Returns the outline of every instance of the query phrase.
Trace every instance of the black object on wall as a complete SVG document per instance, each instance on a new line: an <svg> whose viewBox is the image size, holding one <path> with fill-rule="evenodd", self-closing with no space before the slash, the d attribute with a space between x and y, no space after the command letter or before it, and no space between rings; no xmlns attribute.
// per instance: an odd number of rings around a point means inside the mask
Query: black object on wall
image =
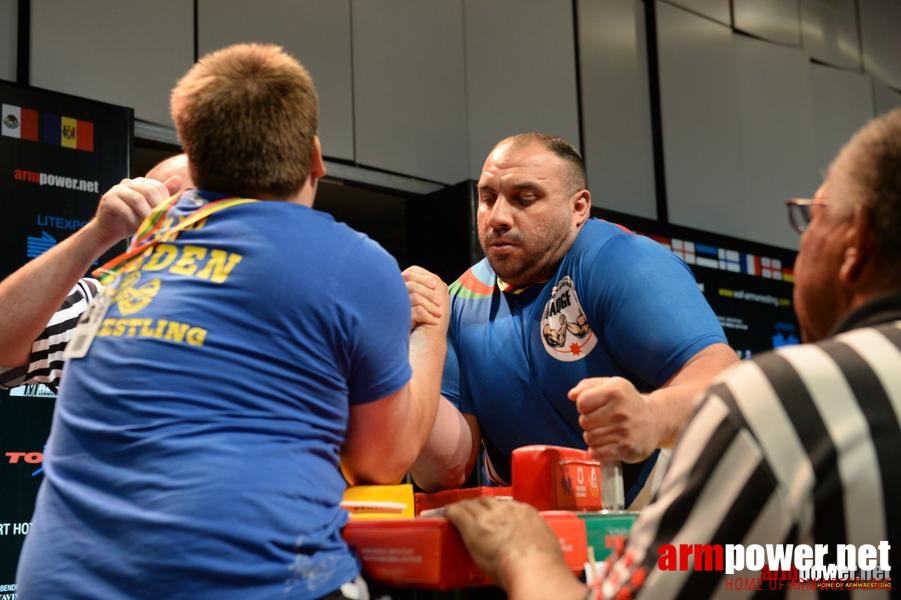
<svg viewBox="0 0 901 600"><path fill-rule="evenodd" d="M469 180L423 195L394 191L331 178L320 181L314 208L331 214L334 218L367 235L380 244L395 257L401 269L414 265L419 265L437 274L448 284L452 282L482 256L475 230L475 211L476 205L475 182Z"/></svg>
<svg viewBox="0 0 901 600"><path fill-rule="evenodd" d="M0 101L2 108L0 139L0 211L4 216L0 228L0 277L4 277L73 233L93 216L101 194L128 174L133 115L131 109L0 81ZM33 385L0 392L0 447L3 455L0 461L0 592L14 592L15 569L21 544L29 529L36 493L42 479L43 448L49 432L55 396L46 386ZM101 260L121 251L124 246L117 246Z"/></svg>
<svg viewBox="0 0 901 600"><path fill-rule="evenodd" d="M476 231L476 213L478 201L475 181L468 180L410 201L407 208L407 223L408 257L410 264L417 264L437 274L448 284L452 283L468 268L483 257Z"/></svg>

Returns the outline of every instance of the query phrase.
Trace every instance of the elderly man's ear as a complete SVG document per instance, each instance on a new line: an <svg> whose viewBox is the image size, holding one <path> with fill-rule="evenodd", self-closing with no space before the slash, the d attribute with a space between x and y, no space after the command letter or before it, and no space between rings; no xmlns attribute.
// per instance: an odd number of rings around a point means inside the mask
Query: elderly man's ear
<svg viewBox="0 0 901 600"><path fill-rule="evenodd" d="M871 218L868 211L858 204L854 209L852 220L852 225L844 234L845 249L842 263L839 270L838 277L841 284L853 290L869 287L874 284L879 285L879 255L875 246Z"/></svg>

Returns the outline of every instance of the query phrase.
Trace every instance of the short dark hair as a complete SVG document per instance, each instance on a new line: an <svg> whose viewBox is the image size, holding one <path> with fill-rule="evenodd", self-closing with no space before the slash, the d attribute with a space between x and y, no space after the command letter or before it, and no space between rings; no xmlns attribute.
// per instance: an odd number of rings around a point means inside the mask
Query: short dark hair
<svg viewBox="0 0 901 600"><path fill-rule="evenodd" d="M569 164L571 168L569 180L573 192L586 188L587 177L584 162L581 155L569 141L562 137L536 132L526 132L507 137L496 144L495 148L505 144L519 146L536 143L541 145Z"/></svg>
<svg viewBox="0 0 901 600"><path fill-rule="evenodd" d="M220 192L255 198L263 197L276 198L291 196L300 189L310 173L312 152L318 125L318 99L311 76L302 65L278 46L266 44L238 44L216 51L201 58L176 85L171 94L171 111L178 135L188 156L193 180L198 187Z"/></svg>

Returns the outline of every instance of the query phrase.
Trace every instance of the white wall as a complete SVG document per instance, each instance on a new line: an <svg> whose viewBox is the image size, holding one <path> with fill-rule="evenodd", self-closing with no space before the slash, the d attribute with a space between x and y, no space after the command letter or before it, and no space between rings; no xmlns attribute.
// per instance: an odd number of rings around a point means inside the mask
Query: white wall
<svg viewBox="0 0 901 600"><path fill-rule="evenodd" d="M522 132L536 131L564 137L578 148L581 143L579 136L575 33L571 0L464 0L466 68L469 126L470 175L477 180L488 151L503 137Z"/></svg>
<svg viewBox="0 0 901 600"><path fill-rule="evenodd" d="M861 66L860 48L858 31L857 8L855 0L801 0L802 44L805 50L818 61L850 70L860 70Z"/></svg>
<svg viewBox="0 0 901 600"><path fill-rule="evenodd" d="M731 13L730 0L664 0L671 4L686 9L699 15L707 17L727 26L731 26Z"/></svg>
<svg viewBox="0 0 901 600"><path fill-rule="evenodd" d="M333 158L354 159L352 63L351 58L351 15L350 0L257 0L253 3L212 0L198 0L198 51L201 56L211 51L239 42L276 43L299 59L310 72L315 82L320 101L320 119L319 130L324 153Z"/></svg>
<svg viewBox="0 0 901 600"><path fill-rule="evenodd" d="M860 0L858 4L859 10L864 70L881 81L897 89L901 89L901 3L897 0Z"/></svg>
<svg viewBox="0 0 901 600"><path fill-rule="evenodd" d="M736 236L784 247L794 247L798 240L797 234L785 225L785 200L794 196L804 195L815 188L819 180L816 168L816 149L809 62L806 55L796 49L769 43L744 36L736 36L736 64L740 98L738 110L741 133L742 199L739 205L734 206L736 219L729 227Z"/></svg>
<svg viewBox="0 0 901 600"><path fill-rule="evenodd" d="M357 162L445 183L455 183L467 178L468 149L464 52L463 13L460 0L354 0L353 5L353 57L354 107Z"/></svg>
<svg viewBox="0 0 901 600"><path fill-rule="evenodd" d="M798 0L732 0L732 10L733 24L736 30L748 33L758 38L765 40L795 47L799 47L801 42L801 32Z"/></svg>
<svg viewBox="0 0 901 600"><path fill-rule="evenodd" d="M17 68L17 26L18 4L17 0L0 0L0 79L15 81Z"/></svg>
<svg viewBox="0 0 901 600"><path fill-rule="evenodd" d="M893 89L874 79L873 82L874 105L875 115L881 115L895 108L901 107L901 93Z"/></svg>
<svg viewBox="0 0 901 600"><path fill-rule="evenodd" d="M813 112L815 121L817 174L823 176L831 162L842 147L859 128L874 116L874 100L871 78L864 74L846 71L823 65L810 64L812 88ZM812 194L812 189L805 195Z"/></svg>
<svg viewBox="0 0 901 600"><path fill-rule="evenodd" d="M786 35L775 33L775 5L770 2L755 3L744 12L741 3L736 3L736 21L760 37L780 38L778 43L743 35L687 10L658 1L657 16L666 183L670 221L679 224L789 248L797 248L797 236L784 225L784 200L793 195L811 195L837 151L874 113L901 104L901 94L851 67L855 65L853 7L842 1L828 3L811 0L800 6L809 48L794 48L789 17L782 22ZM883 75L901 63L901 57L880 63ZM881 28L886 37L898 41L900 29ZM839 68L810 63L811 52L820 61L836 64Z"/></svg>
<svg viewBox="0 0 901 600"><path fill-rule="evenodd" d="M835 129L845 137L848 122L857 122L871 104L866 97L844 92L835 101L849 104L852 116L843 120L833 105L814 104L815 90L825 92L829 77L818 73L820 86L815 89L808 55L799 49L734 33L731 29L668 4L657 3L657 14L663 131L668 207L671 222L783 247L797 247L797 236L785 225L784 201L791 196L810 194L818 183L818 127L825 131ZM833 141L823 144L831 154ZM834 128L833 118L844 126Z"/></svg>
<svg viewBox="0 0 901 600"><path fill-rule="evenodd" d="M274 0L242 1L198 0L197 45L200 53L238 41L279 42L309 67L317 83L322 103L320 129L327 158L372 168L389 178L404 175L447 184L478 177L485 155L501 137L529 130L563 135L583 150L596 205L644 217L656 217L656 203L643 0ZM653 4L656 15L664 172L670 220L674 223L792 248L797 241L780 230L785 196L809 193L837 148L868 116L901 105L901 1L891 0L735 0L735 28L729 0L659 0ZM194 59L194 0L78 0L38 0L31 2L31 85L133 107L137 118L169 126L168 93L173 85ZM0 33L5 30L0 49L0 77L15 79L15 0L0 0Z"/></svg>
<svg viewBox="0 0 901 600"><path fill-rule="evenodd" d="M735 60L735 41L730 28L659 1L656 8L666 189L670 221L674 223L717 232L735 234L742 211L742 179L739 123L735 113L739 98Z"/></svg>
<svg viewBox="0 0 901 600"><path fill-rule="evenodd" d="M41 0L31 3L31 85L134 108L136 117L160 124L171 124L168 108L169 92L176 81L193 63L194 32L192 0L157 0L153 2L94 0Z"/></svg>
<svg viewBox="0 0 901 600"><path fill-rule="evenodd" d="M582 147L593 204L605 208L653 219L657 217L646 45L644 3L639 0L579 0L577 4L583 128Z"/></svg>

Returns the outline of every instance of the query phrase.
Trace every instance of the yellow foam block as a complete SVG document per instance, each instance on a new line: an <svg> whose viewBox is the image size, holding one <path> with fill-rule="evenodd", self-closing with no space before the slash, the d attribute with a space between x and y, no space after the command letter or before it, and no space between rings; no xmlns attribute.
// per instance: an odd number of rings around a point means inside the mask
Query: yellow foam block
<svg viewBox="0 0 901 600"><path fill-rule="evenodd" d="M414 496L412 484L399 484L397 485L364 485L347 487L340 506L349 512L351 520L368 520L410 518L414 518Z"/></svg>

